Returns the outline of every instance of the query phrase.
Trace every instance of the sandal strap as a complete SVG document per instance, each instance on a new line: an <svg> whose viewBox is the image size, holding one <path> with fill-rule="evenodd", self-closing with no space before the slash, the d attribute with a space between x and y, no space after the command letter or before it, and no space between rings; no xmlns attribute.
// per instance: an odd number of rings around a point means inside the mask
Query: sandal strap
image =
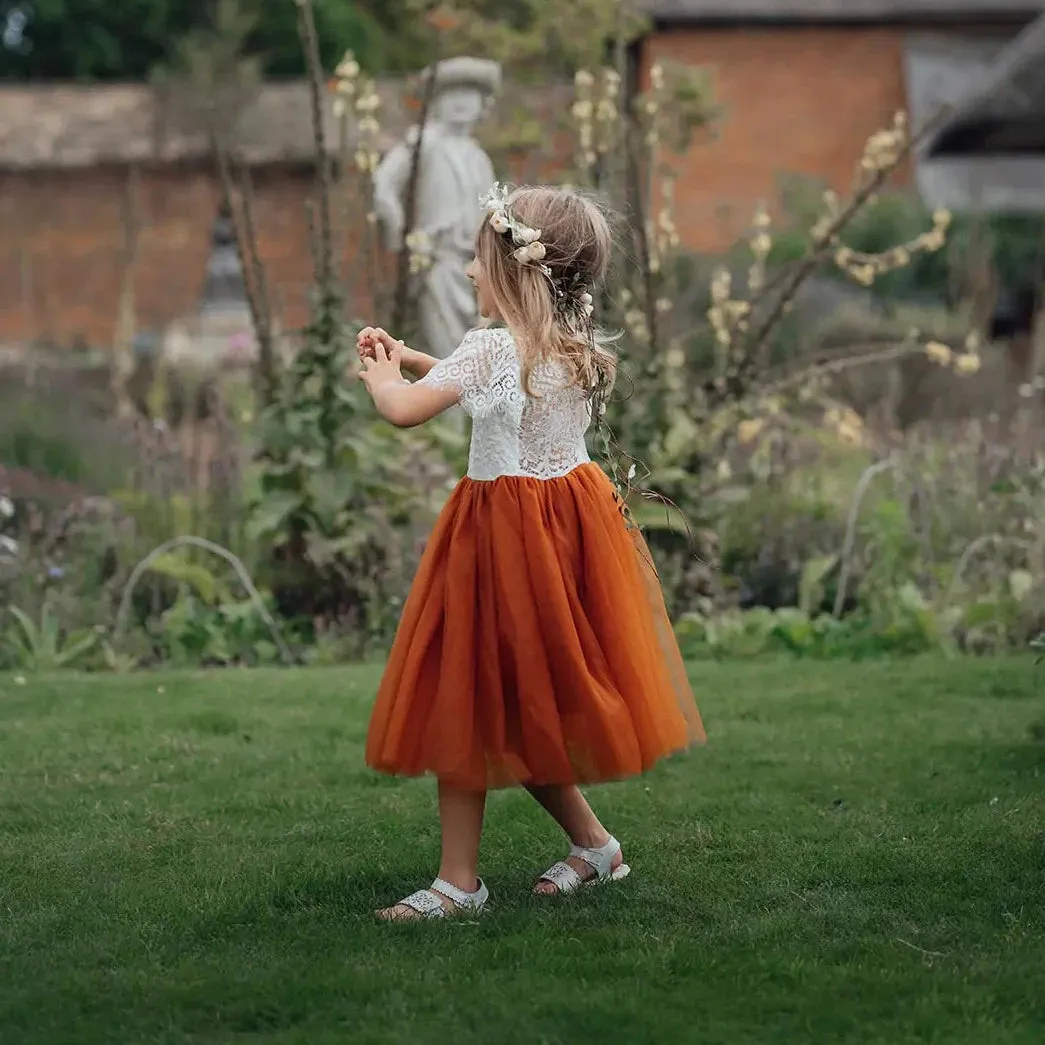
<svg viewBox="0 0 1045 1045"><path fill-rule="evenodd" d="M430 889L421 889L403 899L400 904L413 910L423 918L437 918L446 916L446 909L440 897Z"/></svg>
<svg viewBox="0 0 1045 1045"><path fill-rule="evenodd" d="M445 880L437 878L433 883L430 889L450 899L459 910L481 910L489 898L489 892L482 879L478 879L478 889L472 893L468 893L456 887Z"/></svg>
<svg viewBox="0 0 1045 1045"><path fill-rule="evenodd" d="M429 888L417 891L400 902L402 906L409 907L424 918L433 918L446 917L448 912L443 899L449 899L457 910L480 912L489 898L489 892L484 882L479 878L479 889L473 893L466 893L445 880L437 878Z"/></svg>
<svg viewBox="0 0 1045 1045"><path fill-rule="evenodd" d="M584 880L576 870L565 862L558 862L541 876L540 881L547 881L554 885L557 891L561 893L571 892L583 884Z"/></svg>
<svg viewBox="0 0 1045 1045"><path fill-rule="evenodd" d="M607 844L597 849L584 848L575 845L571 847L570 856L582 860L594 869L597 878L602 879L609 877L612 873L612 863L614 859L621 850L621 843L612 836Z"/></svg>

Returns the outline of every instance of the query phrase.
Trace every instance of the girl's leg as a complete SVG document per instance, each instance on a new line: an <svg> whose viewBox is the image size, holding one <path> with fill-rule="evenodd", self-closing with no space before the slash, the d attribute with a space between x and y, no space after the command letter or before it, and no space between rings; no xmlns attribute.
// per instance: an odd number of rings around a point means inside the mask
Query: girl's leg
<svg viewBox="0 0 1045 1045"><path fill-rule="evenodd" d="M584 848L598 849L607 844L611 836L599 820L577 786L531 786L527 790L564 830L572 844ZM579 858L569 857L566 862L584 878L591 877L594 872L591 866ZM542 881L534 888L537 893L553 894L557 891L551 882ZM613 860L613 869L619 866L623 858L622 853L618 853Z"/></svg>
<svg viewBox="0 0 1045 1045"><path fill-rule="evenodd" d="M478 888L477 878L478 857L484 818L486 799L486 791L466 791L439 784L439 809L442 837L439 877L469 894Z"/></svg>
<svg viewBox="0 0 1045 1045"><path fill-rule="evenodd" d="M485 811L486 793L479 791L466 791L439 783L438 798L442 838L441 857L438 877L467 893L474 893L479 888L477 877L478 855ZM381 917L392 919L417 917L417 913L401 904L378 912ZM453 910L453 903L448 898L444 902L449 911Z"/></svg>

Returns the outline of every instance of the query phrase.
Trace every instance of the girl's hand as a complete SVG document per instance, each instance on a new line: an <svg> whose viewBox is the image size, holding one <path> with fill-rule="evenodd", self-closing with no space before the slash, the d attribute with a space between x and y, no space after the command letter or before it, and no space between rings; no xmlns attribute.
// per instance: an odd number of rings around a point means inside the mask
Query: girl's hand
<svg viewBox="0 0 1045 1045"><path fill-rule="evenodd" d="M358 375L366 387L379 414L396 427L411 428L424 423L455 405L459 400L459 393L455 388L429 387L423 382L413 383L403 378L402 370L404 366L420 378L428 373L437 362L434 358L410 349L379 328L367 327L360 331L357 337L357 348L362 367Z"/></svg>
<svg viewBox="0 0 1045 1045"><path fill-rule="evenodd" d="M375 334L369 340L366 352L360 351L363 368L360 374L360 378L366 386L372 397L377 398L382 388L392 384L405 384L401 371L402 361L402 344L393 340L386 333L383 339Z"/></svg>
<svg viewBox="0 0 1045 1045"><path fill-rule="evenodd" d="M402 358L405 347L402 341L395 340L383 328L367 327L358 332L357 339L357 350L360 360L375 359L375 346L380 343L385 347L386 352L391 355L397 348Z"/></svg>

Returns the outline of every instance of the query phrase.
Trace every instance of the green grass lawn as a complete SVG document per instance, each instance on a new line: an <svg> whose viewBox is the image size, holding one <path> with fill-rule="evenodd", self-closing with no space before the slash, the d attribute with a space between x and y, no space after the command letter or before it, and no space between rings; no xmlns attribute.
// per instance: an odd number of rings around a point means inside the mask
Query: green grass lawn
<svg viewBox="0 0 1045 1045"><path fill-rule="evenodd" d="M431 880L439 838L431 783L381 780L363 769L362 749L376 669L234 672L170 676L30 678L24 686L0 676L0 1041L5 1045L200 1042L587 1045L594 1043L801 1043L1000 1045L1045 1042L1045 747L1030 731L1045 718L1045 683L1028 660L701 666L693 674L711 738L709 746L638 781L593 790L594 804L623 842L634 873L623 883L550 904L529 897L533 877L565 852L555 830L524 794L500 793L491 800L483 870L495 904L479 923L378 924L369 912Z"/></svg>

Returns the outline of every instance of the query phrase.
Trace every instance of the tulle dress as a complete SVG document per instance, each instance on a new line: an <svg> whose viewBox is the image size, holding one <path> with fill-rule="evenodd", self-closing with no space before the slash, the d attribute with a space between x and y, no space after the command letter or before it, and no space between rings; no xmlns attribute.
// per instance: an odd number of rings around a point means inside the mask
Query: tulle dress
<svg viewBox="0 0 1045 1045"><path fill-rule="evenodd" d="M531 377L531 395L523 390L517 346L508 330L475 330L422 380L424 384L454 389L473 422L468 473L448 499L431 536L408 598L372 714L366 749L367 765L384 773L408 776L431 774L458 788L481 790L511 786L597 783L639 775L663 757L704 740L704 731L666 611L660 586L641 535L627 523L616 490L602 470L590 461L584 441L591 414L584 392L568 382L562 366L543 363Z"/></svg>

